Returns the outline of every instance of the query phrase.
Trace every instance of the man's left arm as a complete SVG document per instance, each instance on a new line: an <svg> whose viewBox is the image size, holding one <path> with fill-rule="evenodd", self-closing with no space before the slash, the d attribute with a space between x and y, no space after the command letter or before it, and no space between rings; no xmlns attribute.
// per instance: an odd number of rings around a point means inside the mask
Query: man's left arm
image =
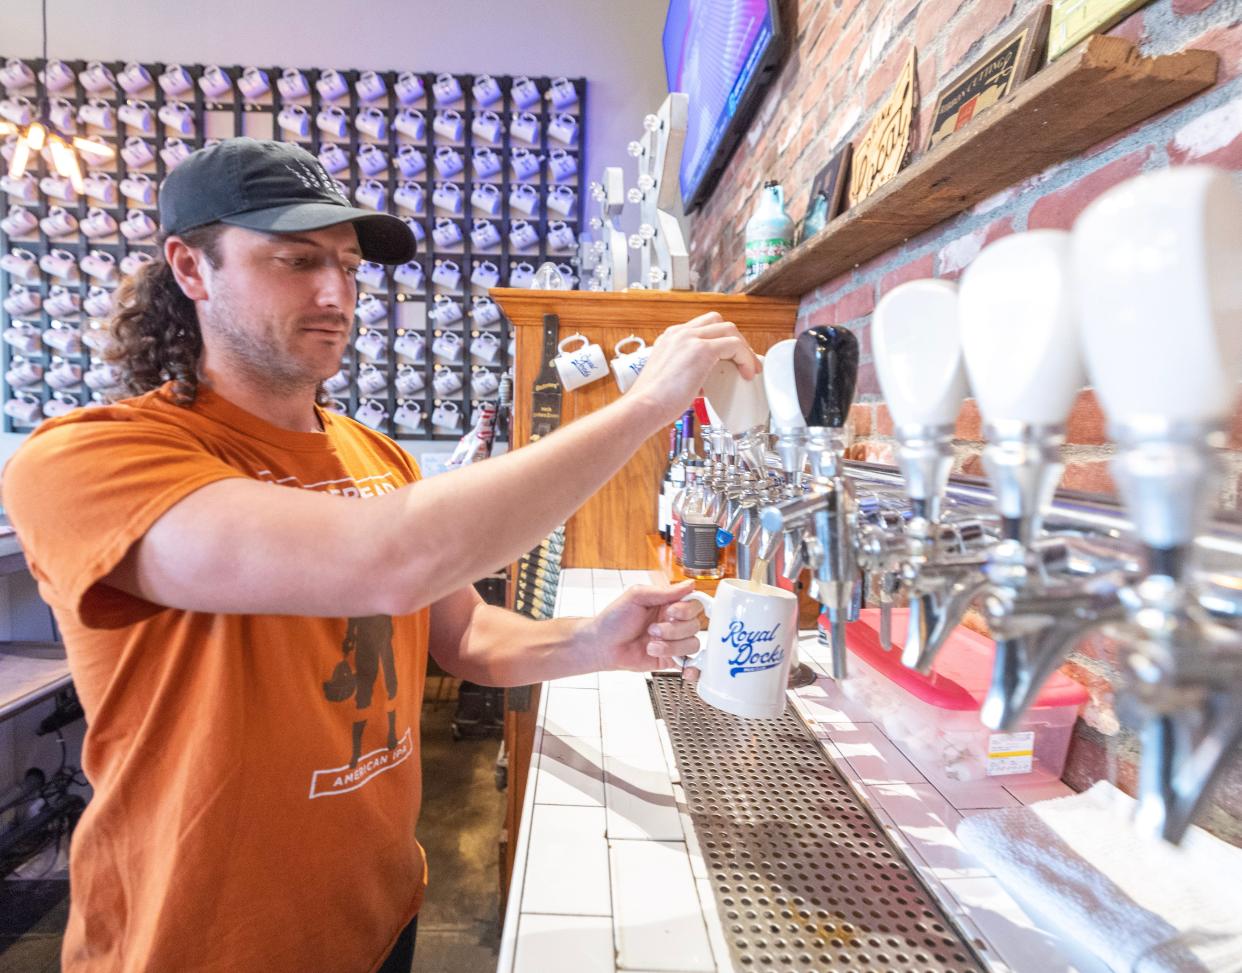
<svg viewBox="0 0 1242 973"><path fill-rule="evenodd" d="M472 587L464 588L434 603L431 612L430 651L440 666L455 676L481 685L514 686L537 683L579 674L616 669L646 671L671 666L671 657L689 655L697 651L702 608L695 602L682 600L693 588L688 582L674 586L635 586L628 590L593 618L564 618L536 621L500 607L487 605Z"/></svg>

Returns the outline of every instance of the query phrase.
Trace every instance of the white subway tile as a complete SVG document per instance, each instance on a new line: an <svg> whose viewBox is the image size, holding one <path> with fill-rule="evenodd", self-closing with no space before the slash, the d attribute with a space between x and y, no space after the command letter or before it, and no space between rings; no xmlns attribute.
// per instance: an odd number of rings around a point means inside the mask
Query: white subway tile
<svg viewBox="0 0 1242 973"><path fill-rule="evenodd" d="M925 778L900 752L875 724L860 723L856 724L829 724L829 738L865 784L908 783L924 782Z"/></svg>
<svg viewBox="0 0 1242 973"><path fill-rule="evenodd" d="M869 797L889 814L919 857L938 878L986 877L990 873L964 851L954 832L962 816L930 784L905 783L869 786Z"/></svg>
<svg viewBox="0 0 1242 973"><path fill-rule="evenodd" d="M657 970L714 973L715 966L697 890L684 843L651 841L612 841L610 845L614 909L614 928L618 970L649 971Z"/></svg>
<svg viewBox="0 0 1242 973"><path fill-rule="evenodd" d="M536 804L551 804L604 807L603 761L599 738L561 738L549 733L544 735L535 778Z"/></svg>
<svg viewBox="0 0 1242 973"><path fill-rule="evenodd" d="M678 841L684 840L681 821L675 802L672 787L665 768L638 768L619 758L604 756L605 796L607 811L607 834L610 839L640 839Z"/></svg>
<svg viewBox="0 0 1242 973"><path fill-rule="evenodd" d="M559 582L561 589L573 588L588 590L593 589L593 580L591 568L567 568L561 571Z"/></svg>
<svg viewBox="0 0 1242 973"><path fill-rule="evenodd" d="M640 570L622 569L620 572L623 586L627 588L636 585L647 585L663 583L662 579L657 576L655 572L648 570Z"/></svg>
<svg viewBox="0 0 1242 973"><path fill-rule="evenodd" d="M563 737L577 737L598 738L601 732L600 711L600 693L596 690L556 686L548 689L548 704L544 719L544 726L550 733Z"/></svg>
<svg viewBox="0 0 1242 973"><path fill-rule="evenodd" d="M610 916L613 910L610 887L608 845L605 835L606 817L603 808L540 805L532 816L521 906L521 913Z"/></svg>
<svg viewBox="0 0 1242 973"><path fill-rule="evenodd" d="M615 956L611 919L606 917L563 916L559 915L522 915L519 920L517 949L514 973L615 973Z"/></svg>

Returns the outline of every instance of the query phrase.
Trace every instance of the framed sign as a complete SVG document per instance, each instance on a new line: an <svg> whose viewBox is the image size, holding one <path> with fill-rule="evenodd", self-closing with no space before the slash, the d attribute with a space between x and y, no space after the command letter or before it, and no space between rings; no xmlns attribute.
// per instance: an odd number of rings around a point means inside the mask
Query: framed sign
<svg viewBox="0 0 1242 973"><path fill-rule="evenodd" d="M927 148L931 149L966 124L974 117L994 104L1037 71L1042 64L1048 36L1050 8L1044 3L1018 27L942 90L933 109Z"/></svg>
<svg viewBox="0 0 1242 973"><path fill-rule="evenodd" d="M854 152L848 203L852 207L868 196L898 173L909 159L914 111L917 95L916 90L915 51L912 49L893 90L880 108Z"/></svg>
<svg viewBox="0 0 1242 973"><path fill-rule="evenodd" d="M1148 4L1152 0L1053 0L1048 48L1048 61L1054 60L1091 34L1107 30L1132 13Z"/></svg>
<svg viewBox="0 0 1242 973"><path fill-rule="evenodd" d="M815 235L829 222L843 211L845 188L849 180L850 164L853 150L851 143L846 143L816 175L811 185L810 200L799 239L803 241Z"/></svg>

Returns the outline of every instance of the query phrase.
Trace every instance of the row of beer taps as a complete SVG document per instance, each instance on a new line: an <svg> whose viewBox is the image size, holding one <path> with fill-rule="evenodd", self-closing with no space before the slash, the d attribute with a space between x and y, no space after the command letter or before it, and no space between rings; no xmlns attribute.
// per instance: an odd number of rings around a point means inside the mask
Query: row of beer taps
<svg viewBox="0 0 1242 973"><path fill-rule="evenodd" d="M842 326L814 327L770 349L763 364L771 426L732 430L714 421L703 430L718 526L737 541L738 577L749 578L758 564L770 582L811 569L814 596L827 616L834 678L847 676L846 626L864 597L881 605L881 643L892 644L891 607L896 599L908 604L908 628L900 656L905 665L926 673L971 606L982 612L997 644L992 679L980 718L998 732L1016 728L1046 680L1087 633L1102 632L1122 645L1121 712L1138 727L1142 745L1137 817L1139 826L1172 842L1180 841L1242 741L1242 536L1211 514L1222 472L1219 445L1233 413L1242 367L1242 195L1228 174L1200 166L1146 173L1109 191L1084 212L1071 231L1035 230L1003 238L985 249L956 283L942 280L912 280L883 295L869 325L879 387L893 421L901 483L846 458L848 420L859 367L859 339ZM1111 516L1074 518L1057 498L1067 417L1088 378L1107 416L1116 451L1110 466L1125 507ZM972 391L984 421L983 463L991 489L972 499L952 483L955 421ZM1208 583L1195 546L1209 535L1227 555L1225 571Z"/></svg>

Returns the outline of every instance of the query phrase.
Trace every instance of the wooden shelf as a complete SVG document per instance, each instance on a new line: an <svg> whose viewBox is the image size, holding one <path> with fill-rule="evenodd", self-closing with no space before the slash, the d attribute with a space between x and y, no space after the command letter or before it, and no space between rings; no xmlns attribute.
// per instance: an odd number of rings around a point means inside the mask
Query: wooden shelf
<svg viewBox="0 0 1242 973"><path fill-rule="evenodd" d="M798 297L1020 181L1079 154L1134 125L1211 86L1216 81L1218 57L1213 51L1193 50L1157 57L1141 57L1132 43L1120 37L1094 36L1037 74L916 161L866 199L831 222L822 232L800 245L742 292L754 296Z"/></svg>

